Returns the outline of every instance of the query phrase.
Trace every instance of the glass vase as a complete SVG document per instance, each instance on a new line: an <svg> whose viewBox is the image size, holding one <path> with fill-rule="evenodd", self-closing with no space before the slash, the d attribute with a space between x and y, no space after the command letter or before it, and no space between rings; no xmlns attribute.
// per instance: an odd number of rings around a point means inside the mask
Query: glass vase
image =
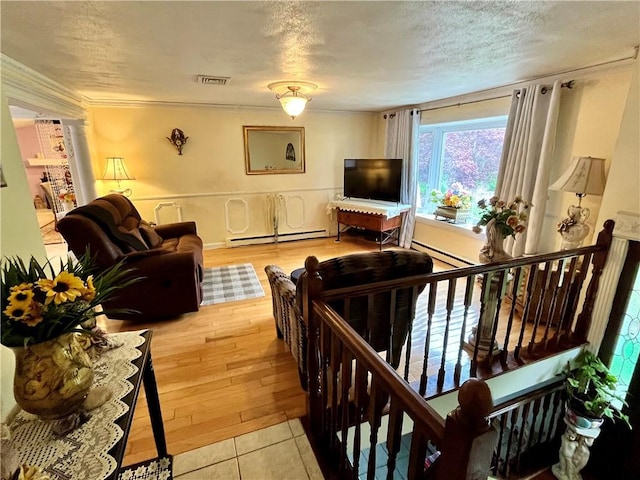
<svg viewBox="0 0 640 480"><path fill-rule="evenodd" d="M16 361L14 377L14 397L19 406L24 410L46 420L60 419L78 411L90 390L93 380L93 366L88 354L82 347L78 339L79 333L67 333L53 339L24 347L12 347Z"/></svg>

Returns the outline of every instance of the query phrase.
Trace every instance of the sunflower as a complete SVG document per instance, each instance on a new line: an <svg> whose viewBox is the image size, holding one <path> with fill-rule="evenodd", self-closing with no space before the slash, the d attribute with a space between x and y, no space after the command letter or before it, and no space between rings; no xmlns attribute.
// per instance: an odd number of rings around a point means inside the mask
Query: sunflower
<svg viewBox="0 0 640 480"><path fill-rule="evenodd" d="M93 277L92 275L87 278L86 284L86 288L83 289L82 298L84 300L88 302L90 302L95 298L96 292L95 285L94 287L93 281Z"/></svg>
<svg viewBox="0 0 640 480"><path fill-rule="evenodd" d="M24 283L20 285L21 288L11 287L11 293L8 298L9 303L15 306L27 306L31 303L34 298L34 293L32 289L30 284Z"/></svg>
<svg viewBox="0 0 640 480"><path fill-rule="evenodd" d="M26 317L30 314L30 305L14 304L10 303L6 308L3 313L4 313L9 317L14 320L22 321Z"/></svg>
<svg viewBox="0 0 640 480"><path fill-rule="evenodd" d="M34 327L41 323L44 320L42 316L38 316L28 315L27 316L21 319L20 321L30 327Z"/></svg>
<svg viewBox="0 0 640 480"><path fill-rule="evenodd" d="M53 280L45 279L38 280L36 283L41 290L46 293L46 299L45 304L49 304L53 301L56 305L69 301L73 302L76 298L81 296L85 287L84 283L82 279L68 272L64 271L56 276Z"/></svg>

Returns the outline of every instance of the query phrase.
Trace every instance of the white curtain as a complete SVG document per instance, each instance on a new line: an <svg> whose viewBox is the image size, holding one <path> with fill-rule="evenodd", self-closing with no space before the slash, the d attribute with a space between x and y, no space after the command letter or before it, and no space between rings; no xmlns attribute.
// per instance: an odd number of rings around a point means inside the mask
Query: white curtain
<svg viewBox="0 0 640 480"><path fill-rule="evenodd" d="M399 238L399 245L405 248L410 248L414 231L417 196L417 179L418 161L417 154L420 119L420 111L416 109L407 109L386 115L386 133L385 154L386 158L403 158L403 173L401 187L401 203L411 205L411 209L405 213Z"/></svg>
<svg viewBox="0 0 640 480"><path fill-rule="evenodd" d="M517 237L515 242L509 237L505 243L505 250L515 257L525 254L537 254L546 205L550 170L555 141L561 90L561 81L556 81L552 88L534 84L514 91L506 131L504 144L495 195L508 202L518 195L533 205L529 213L527 229Z"/></svg>

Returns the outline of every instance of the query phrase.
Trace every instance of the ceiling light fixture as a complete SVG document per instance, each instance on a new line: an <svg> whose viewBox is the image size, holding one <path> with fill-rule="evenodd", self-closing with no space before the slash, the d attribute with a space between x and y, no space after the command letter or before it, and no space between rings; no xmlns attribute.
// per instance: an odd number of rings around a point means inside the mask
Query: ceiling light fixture
<svg viewBox="0 0 640 480"><path fill-rule="evenodd" d="M276 97L280 102L283 109L292 119L301 114L305 109L307 102L311 100L307 95L319 87L315 84L310 82L296 81L282 81L269 84L268 88L276 93Z"/></svg>

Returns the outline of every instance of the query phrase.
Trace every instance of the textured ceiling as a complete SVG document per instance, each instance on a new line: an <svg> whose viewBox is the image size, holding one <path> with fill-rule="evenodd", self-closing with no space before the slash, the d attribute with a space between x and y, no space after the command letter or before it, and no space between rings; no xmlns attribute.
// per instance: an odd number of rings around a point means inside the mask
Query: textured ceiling
<svg viewBox="0 0 640 480"><path fill-rule="evenodd" d="M634 46L640 43L640 1L552 2L433 1L417 2L99 2L19 2L0 1L1 52L94 101L158 101L260 106L274 106L276 101L266 85L274 81L294 79L311 81L319 85L309 109L378 111L397 106L422 103L632 56ZM227 86L204 86L195 81L198 74L232 77Z"/></svg>

